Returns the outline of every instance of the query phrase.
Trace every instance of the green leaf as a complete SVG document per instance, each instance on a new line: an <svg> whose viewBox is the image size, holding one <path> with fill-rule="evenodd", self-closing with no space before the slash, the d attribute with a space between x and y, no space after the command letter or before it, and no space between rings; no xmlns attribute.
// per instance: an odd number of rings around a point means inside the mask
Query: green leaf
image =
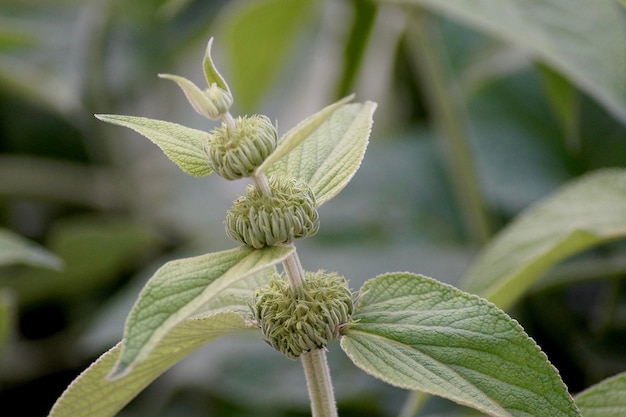
<svg viewBox="0 0 626 417"><path fill-rule="evenodd" d="M44 269L22 269L5 274L0 271L0 279L3 284L13 289L17 294L21 304L29 304L56 297L69 297L84 294L119 278L120 274L138 266L147 254L158 246L158 240L153 231L133 221L121 218L103 218L96 216L82 216L56 222L51 232L46 246L63 260L63 269L59 271Z"/></svg>
<svg viewBox="0 0 626 417"><path fill-rule="evenodd" d="M218 39L224 40L229 61L229 76L234 96L243 113L251 112L278 76L285 60L295 43L298 33L315 14L313 11L318 2L311 0L259 0L261 1L235 3L216 19L220 26Z"/></svg>
<svg viewBox="0 0 626 417"><path fill-rule="evenodd" d="M256 170L257 173L263 173L275 163L285 156L306 139L311 136L313 132L317 129L335 112L345 104L351 101L354 97L353 93L326 107L314 114L308 117L285 134L280 140L276 148Z"/></svg>
<svg viewBox="0 0 626 417"><path fill-rule="evenodd" d="M505 309L509 307L548 269L569 256L606 241L626 236L626 169L609 169L595 172L584 176L563 187L551 196L525 212L499 233L485 248L466 275L463 288L468 291L483 296Z"/></svg>
<svg viewBox="0 0 626 417"><path fill-rule="evenodd" d="M106 417L113 416L154 380L177 362L193 351L211 341L232 332L248 328L243 317L239 314L232 312L220 312L206 317L187 319L180 322L157 344L142 363L138 364L125 376L114 381L107 380L107 375L120 357L121 343L104 354L79 376L72 383L57 401L50 412L49 417Z"/></svg>
<svg viewBox="0 0 626 417"><path fill-rule="evenodd" d="M24 238L16 234L4 229L0 229L0 266L16 264L24 264L37 267L45 267L53 269L61 269L63 262L57 257Z"/></svg>
<svg viewBox="0 0 626 417"><path fill-rule="evenodd" d="M424 276L405 273L391 273L379 276L365 283L361 290L358 305L353 316L357 322L348 326L341 340L341 346L355 364L364 371L394 386L441 396L494 416L580 416L557 372L531 338L526 335L520 325L495 306L485 300Z"/></svg>
<svg viewBox="0 0 626 417"><path fill-rule="evenodd" d="M315 130L298 146L293 149L284 157L272 165L268 171L272 173L276 172L296 177L306 181L315 193L317 205L320 206L338 194L347 184L359 168L367 146L373 121L373 114L376 108L376 103L368 101L364 103L357 103L344 105L336 111Z"/></svg>
<svg viewBox="0 0 626 417"><path fill-rule="evenodd" d="M230 89L228 85L213 63L211 53L213 38L210 38L208 43L203 61L203 69L208 86L214 83L220 88L226 92L230 93Z"/></svg>
<svg viewBox="0 0 626 417"><path fill-rule="evenodd" d="M622 417L626 415L626 372L624 372L602 381L590 387L576 396L575 401L584 416L585 417Z"/></svg>
<svg viewBox="0 0 626 417"><path fill-rule="evenodd" d="M194 314L222 291L239 280L263 270L283 260L293 252L294 246L277 246L256 250L245 247L168 262L155 273L143 289L126 322L122 352L115 368L111 374L111 378L118 378L131 371L134 366L143 361L172 328Z"/></svg>
<svg viewBox="0 0 626 417"><path fill-rule="evenodd" d="M208 164L205 148L208 144L210 139L210 133L186 127L178 124L149 118L118 115L111 115L97 114L97 118L103 121L121 126L127 127L143 135L154 143L175 163L185 172L190 175L199 177L209 175L212 171Z"/></svg>
<svg viewBox="0 0 626 417"><path fill-rule="evenodd" d="M626 121L626 50L623 46L623 41L626 37L626 27L623 22L623 14L614 0L599 0L591 2L587 0L531 0L522 2L507 0L495 2L468 0L445 1L433 0L391 0L395 3L421 6L448 16L524 49L533 56L560 71L580 88L600 102L617 118ZM602 30L597 29L601 24Z"/></svg>

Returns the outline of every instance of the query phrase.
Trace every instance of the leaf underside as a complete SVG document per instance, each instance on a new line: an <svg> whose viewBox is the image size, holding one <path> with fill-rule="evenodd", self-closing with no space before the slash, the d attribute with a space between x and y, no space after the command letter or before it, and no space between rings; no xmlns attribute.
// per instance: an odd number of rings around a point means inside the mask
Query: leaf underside
<svg viewBox="0 0 626 417"><path fill-rule="evenodd" d="M376 103L370 101L363 103L346 104L337 110L300 144L284 157L270 167L269 173L278 173L297 177L305 181L313 190L316 196L316 202L318 207L336 196L347 184L359 168L369 141L369 137L373 121L373 114L376 108Z"/></svg>
<svg viewBox="0 0 626 417"><path fill-rule="evenodd" d="M119 358L121 347L120 343L104 354L88 368L71 384L57 401L50 412L49 417L112 417L154 380L177 362L196 349L217 338L232 332L248 328L242 315L234 312L220 312L199 318L187 319L177 324L151 351L145 361L137 365L125 376L114 381L109 380L107 376Z"/></svg>
<svg viewBox="0 0 626 417"><path fill-rule="evenodd" d="M118 378L122 376L147 357L150 352L176 325L197 313L201 308L227 288L250 275L258 273L286 258L294 250L293 246L278 246L261 249L253 249L245 247L168 262L153 275L141 292L126 322L122 352L115 368L111 374L111 378Z"/></svg>
<svg viewBox="0 0 626 417"><path fill-rule="evenodd" d="M100 114L95 116L102 121L129 128L146 137L160 148L166 156L188 174L193 176L200 177L208 175L213 172L209 166L205 148L208 144L210 139L209 133L199 130L190 128L174 123L141 117L118 115L108 115Z"/></svg>

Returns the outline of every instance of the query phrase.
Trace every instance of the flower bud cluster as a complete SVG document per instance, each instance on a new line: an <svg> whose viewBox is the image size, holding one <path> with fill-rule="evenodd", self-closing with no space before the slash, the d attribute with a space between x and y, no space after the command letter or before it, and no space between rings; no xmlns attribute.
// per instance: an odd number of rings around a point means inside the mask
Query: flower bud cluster
<svg viewBox="0 0 626 417"><path fill-rule="evenodd" d="M276 129L269 119L262 115L255 115L248 117L239 117L235 119L233 126L225 123L211 132L211 139L207 148L209 166L222 177L231 180L239 179L243 177L249 177L255 170L277 146L278 136Z"/></svg>
<svg viewBox="0 0 626 417"><path fill-rule="evenodd" d="M268 181L272 194L267 194L251 184L246 190L246 195L238 198L226 215L226 231L229 237L236 241L255 248L262 248L266 246L274 246L290 242L294 239L314 235L319 230L319 218L316 206L314 193L306 183L293 177L277 176L271 176Z"/></svg>
<svg viewBox="0 0 626 417"><path fill-rule="evenodd" d="M353 297L345 278L335 273L327 273L323 271L307 272L303 283L294 294L286 278L277 274L271 279L267 286L257 290L251 305L252 313L266 340L270 345L292 359L297 359L302 353L323 348L332 340L338 338L341 329L350 321L353 310Z"/></svg>

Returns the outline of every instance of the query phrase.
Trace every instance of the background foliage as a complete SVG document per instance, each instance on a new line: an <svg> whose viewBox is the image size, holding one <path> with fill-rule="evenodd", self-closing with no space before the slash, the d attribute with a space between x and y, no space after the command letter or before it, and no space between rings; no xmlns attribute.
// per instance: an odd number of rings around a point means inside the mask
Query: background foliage
<svg viewBox="0 0 626 417"><path fill-rule="evenodd" d="M188 178L169 162L156 147L136 135L95 120L93 113L130 114L174 121L200 129L211 127L191 110L174 84L158 80L157 72L177 73L201 81L200 63L207 39L213 35L216 61L234 91L236 113L261 112L278 121L281 134L308 115L354 90L357 99L379 102L372 140L363 164L350 186L320 212L323 225L318 236L298 244L305 268L338 270L357 288L369 277L389 271L414 271L458 286L486 241L519 213L569 181L601 168L626 166L626 50L626 12L618 2L607 0L570 5L570 0L530 1L522 14L511 1L482 11L469 0L448 7L434 1L285 1L104 0L76 1L0 0L0 227L12 232L8 247L0 234L0 251L8 253L18 239L23 257L0 257L0 405L22 409L21 415L44 416L58 395L85 366L120 339L125 316L145 279L164 261L233 247L223 233L223 213L245 184ZM578 254L552 269L510 309L559 369L573 393L626 369L625 243L617 239ZM191 416L308 415L308 406L301 369L258 341L242 337L220 340L189 357L159 379L119 415ZM331 345L330 357L341 415L395 416L406 394L360 372ZM441 400L431 400L422 413L466 412Z"/></svg>

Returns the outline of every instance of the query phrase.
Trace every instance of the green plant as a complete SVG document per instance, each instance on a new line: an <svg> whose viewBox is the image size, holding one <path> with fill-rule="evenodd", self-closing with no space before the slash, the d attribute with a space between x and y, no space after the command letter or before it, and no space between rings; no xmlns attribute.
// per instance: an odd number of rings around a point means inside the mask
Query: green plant
<svg viewBox="0 0 626 417"><path fill-rule="evenodd" d="M362 370L393 385L410 390L441 396L493 416L578 416L582 415L559 375L545 355L517 322L490 301L427 277L406 272L388 273L369 279L353 297L344 278L335 273L303 271L293 240L315 234L319 228L317 209L341 192L359 168L369 139L375 102L351 103L351 95L310 116L279 139L275 127L263 116L233 119L228 110L233 101L229 87L212 63L210 41L203 62L208 89L202 90L180 76L162 75L178 83L196 111L211 120L222 119L222 126L209 133L158 120L127 116L98 115L98 119L133 129L155 143L175 163L189 175L205 176L215 172L228 179L250 178L252 183L229 211L226 222L228 235L244 245L237 248L169 262L161 267L146 284L127 319L123 341L102 356L70 385L51 410L50 416L112 416L158 376L190 352L219 337L238 331L261 332L268 343L292 359L301 359L307 380L313 416L337 415L324 346L337 337L345 353ZM623 235L625 176L623 169L588 175L523 215L486 249L465 286L507 306L534 282L541 271L567 256L588 247ZM581 396L581 409L592 408L595 391ZM624 374L609 383L610 392L624 388ZM533 233L525 240L525 232L551 224L542 234ZM593 200L583 206L572 205L586 199L590 192L595 192ZM574 208L565 222L557 221L567 208ZM276 265L282 263L283 274L277 274ZM615 394L614 407L623 407Z"/></svg>

